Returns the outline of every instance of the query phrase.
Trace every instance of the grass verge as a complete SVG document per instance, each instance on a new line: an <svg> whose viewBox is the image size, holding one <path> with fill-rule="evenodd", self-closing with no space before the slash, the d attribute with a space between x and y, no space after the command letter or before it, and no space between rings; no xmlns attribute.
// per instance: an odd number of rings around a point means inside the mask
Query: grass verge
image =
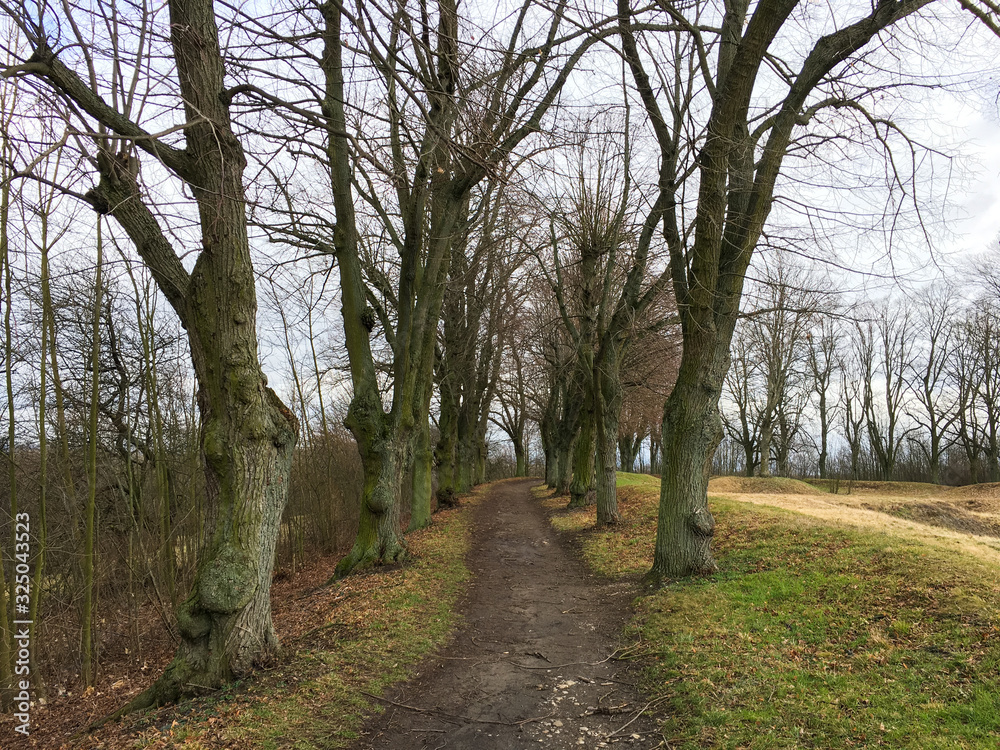
<svg viewBox="0 0 1000 750"><path fill-rule="evenodd" d="M434 525L406 537L414 561L403 567L353 576L301 598L326 597L321 622L284 645L289 655L278 666L207 698L143 717L128 719L120 729L133 735L132 747L156 750L167 747L195 750L210 748L251 747L260 750L291 748L299 750L342 747L357 737L365 715L382 709L363 694L380 695L387 686L411 676L420 658L445 643L455 624L454 606L470 577L464 561L470 538L471 509L487 489L481 487L458 508L437 513ZM303 601L302 608L314 603Z"/></svg>
<svg viewBox="0 0 1000 750"><path fill-rule="evenodd" d="M661 701L664 735L675 748L842 748L996 748L1000 729L1000 591L995 570L978 561L883 534L867 534L832 526L799 514L710 497L717 524L714 548L721 571L715 576L679 581L639 601L631 654L643 662L645 691ZM616 531L586 531L582 543L585 559L599 573L616 576L645 572L651 565L659 484L627 477L618 494L628 522ZM559 513L555 521L566 529L588 525L582 513L572 523Z"/></svg>

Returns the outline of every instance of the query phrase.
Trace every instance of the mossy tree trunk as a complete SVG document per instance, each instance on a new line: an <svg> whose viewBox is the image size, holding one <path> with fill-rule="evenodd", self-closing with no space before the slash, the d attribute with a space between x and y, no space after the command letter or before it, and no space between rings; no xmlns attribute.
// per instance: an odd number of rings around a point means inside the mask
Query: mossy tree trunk
<svg viewBox="0 0 1000 750"><path fill-rule="evenodd" d="M717 406L722 384L721 377L698 378L701 362L693 357L687 367L682 363L680 376L665 406L662 437L665 465L661 480L660 509L652 573L654 580L711 572L717 568L710 549L715 523L705 501L712 457L722 435L722 425ZM716 345L711 334L706 334L706 355L715 354L715 366L706 369L710 375L724 375L728 349Z"/></svg>
<svg viewBox="0 0 1000 750"><path fill-rule="evenodd" d="M569 495L573 474L573 455L576 437L568 432L563 433L563 439L557 447L556 464L556 476L555 495ZM567 443L565 437L569 438Z"/></svg>
<svg viewBox="0 0 1000 750"><path fill-rule="evenodd" d="M405 560L407 554L400 527L400 505L399 501L408 436L390 421L382 412L381 404L358 398L357 393L351 403L345 423L354 435L361 453L363 474L362 501L358 532L352 550L338 562L333 577L342 577L354 571Z"/></svg>
<svg viewBox="0 0 1000 750"><path fill-rule="evenodd" d="M515 460L515 477L527 477L527 460L525 447L523 439L522 440L514 442Z"/></svg>
<svg viewBox="0 0 1000 750"><path fill-rule="evenodd" d="M555 469L555 490L557 495L564 495L569 494L573 473L573 462L574 446L578 435L580 406L581 400L573 388L568 388L563 401L563 406L554 441Z"/></svg>
<svg viewBox="0 0 1000 750"><path fill-rule="evenodd" d="M433 384L433 378L427 378L424 385L425 392L420 399L420 413L418 413L412 450L411 510L408 531L427 527L431 522L433 500L433 474L434 450L431 444L429 417L430 398Z"/></svg>
<svg viewBox="0 0 1000 750"><path fill-rule="evenodd" d="M545 465L545 484L549 488L554 490L558 482L558 466L557 437L560 411L564 393L564 380L561 376L561 369L555 362L549 362L549 380L545 405L539 425L539 431L543 450Z"/></svg>
<svg viewBox="0 0 1000 750"><path fill-rule="evenodd" d="M452 507L456 501L456 470L457 412L456 397L454 385L455 375L450 368L442 367L439 388L440 400L439 423L439 439L435 449L438 482L437 499L438 507Z"/></svg>
<svg viewBox="0 0 1000 750"><path fill-rule="evenodd" d="M597 526L618 525L622 520L617 501L616 460L618 431L623 400L623 390L620 379L621 342L610 340L603 343L601 350L602 356L595 367L595 419L597 427L596 482Z"/></svg>
<svg viewBox="0 0 1000 750"><path fill-rule="evenodd" d="M596 501L594 480L595 438L596 431L593 387L585 387L579 423L580 427L573 453L572 472L572 480L569 490L570 498L568 507L575 508L593 505Z"/></svg>
<svg viewBox="0 0 1000 750"><path fill-rule="evenodd" d="M74 102L82 111L119 136L97 138L100 182L86 197L99 212L111 214L126 231L188 332L202 420L201 448L206 476L206 504L210 530L190 594L176 611L181 641L175 656L162 677L121 711L143 708L214 689L270 657L277 647L270 611L271 574L298 423L266 384L257 349L255 283L250 254L242 179L246 162L241 145L232 129L224 85L224 73L212 0L170 0L171 39L187 125L183 151L160 141L105 103L98 93L62 64L43 38L34 38L33 71ZM189 274L142 198L132 148L145 149L185 182L193 193L200 220L202 248Z"/></svg>
<svg viewBox="0 0 1000 750"><path fill-rule="evenodd" d="M320 65L325 78L325 94L321 107L327 124L327 152L336 218L332 250L339 266L346 348L348 352L353 388L353 396L344 422L356 440L361 458L364 478L360 500L359 530L352 549L335 567L334 578L372 565L396 562L405 557L405 547L399 526L399 503L402 462L412 430L412 411L395 409L387 413L383 404L369 337L375 325L375 311L368 305L361 267L352 185L353 171L346 135L349 131L345 111L345 87L341 33L342 11L338 5L331 3L322 5L324 53ZM395 377L402 382L402 372Z"/></svg>

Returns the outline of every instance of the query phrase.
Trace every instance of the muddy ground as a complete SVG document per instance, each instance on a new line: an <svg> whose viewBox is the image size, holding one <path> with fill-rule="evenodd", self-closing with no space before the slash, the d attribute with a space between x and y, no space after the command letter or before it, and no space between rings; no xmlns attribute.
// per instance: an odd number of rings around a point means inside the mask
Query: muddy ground
<svg viewBox="0 0 1000 750"><path fill-rule="evenodd" d="M638 582L609 581L590 574L573 549L571 540L556 533L529 489L537 479L497 483L477 509L468 563L474 577L468 595L461 605L462 624L448 648L425 661L415 678L390 690L382 701L385 711L369 720L353 750L416 750L420 748L498 750L531 748L662 747L662 740L654 720L642 712L648 705L634 687L638 676L626 661L616 659Z"/></svg>

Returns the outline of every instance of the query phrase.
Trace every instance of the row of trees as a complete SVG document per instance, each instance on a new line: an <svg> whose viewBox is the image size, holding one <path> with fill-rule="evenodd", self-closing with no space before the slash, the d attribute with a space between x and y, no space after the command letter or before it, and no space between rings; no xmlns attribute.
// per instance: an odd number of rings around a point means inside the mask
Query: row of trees
<svg viewBox="0 0 1000 750"><path fill-rule="evenodd" d="M8 374L12 367L14 258L42 290L36 441L45 477L50 394L63 399L50 351L61 336L44 299L47 271L28 243L48 221L88 249L92 316L80 315L88 427L80 448L88 468L86 497L68 500L82 527L84 665L90 659L101 413L119 412L117 477L142 468L161 497L159 553L166 568L177 564L172 518L180 485L171 481L156 333L145 298L165 301L180 325L190 365L178 394L194 393L179 451L200 457L203 473L187 483L199 548L187 592L174 610L178 652L163 676L124 710L162 703L219 685L275 653L269 589L280 538L309 523L287 509L295 461L330 443L342 419L361 457L356 536L333 575L405 559L404 517L414 529L430 521L435 496L443 504L484 476L491 419L523 455L532 417L538 425L549 480L578 504L595 500L601 524L620 520L614 489L615 451L632 458L648 430L663 472L653 580L711 570L713 521L705 500L709 468L724 429L719 410L748 267L767 227L795 225L795 181L814 175L785 169L786 156L832 165L842 147L882 159L902 149L913 167L889 172L888 212L903 213L934 151L922 149L887 116L906 77L906 35L963 23L934 0L892 0L817 10L792 0L730 0L596 8L526 1L497 13L444 0L431 4L356 2L251 9L197 0L170 0L163 6L0 1L6 16L4 207L14 190L25 210L15 244L3 240ZM141 356L140 378L100 392L124 340L104 298L111 246L136 278L133 347ZM292 376L284 399L267 383L260 302L271 295L283 321L272 353L284 351ZM16 512L17 423L24 424L8 375L11 509ZM333 296L341 312L333 353L322 353L319 317ZM759 434L758 455L768 457L782 430L778 398ZM998 11L989 0L961 4L992 24ZM1 579L3 624L8 630L14 589ZM603 122L593 109L621 112L621 123ZM0 653L0 682L9 677L10 653Z"/></svg>
<svg viewBox="0 0 1000 750"><path fill-rule="evenodd" d="M771 278L761 285L760 312L749 312L738 328L722 409L727 438L741 454L727 468L754 475L805 473L825 478L831 475L832 451L842 459L837 474L849 478L904 479L956 483L1000 481L997 451L997 360L1000 344L996 298L981 272L973 272L963 285L974 294L961 295L955 282L941 282L903 300L891 298L845 311L838 301L809 287L817 281L780 265ZM979 259L979 268L992 268L997 260L994 252Z"/></svg>

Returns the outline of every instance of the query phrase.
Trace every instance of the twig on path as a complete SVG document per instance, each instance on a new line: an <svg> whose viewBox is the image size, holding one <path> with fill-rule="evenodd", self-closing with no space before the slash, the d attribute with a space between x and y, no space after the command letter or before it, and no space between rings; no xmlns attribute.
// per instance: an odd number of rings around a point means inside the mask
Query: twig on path
<svg viewBox="0 0 1000 750"><path fill-rule="evenodd" d="M360 690L362 695L384 702L397 707L424 714L438 714L442 716L474 723L478 723L507 726L518 726L543 720L555 715L555 710L543 716L535 717L513 722L479 719L463 715L446 712L438 708L425 709L401 703Z"/></svg>
<svg viewBox="0 0 1000 750"><path fill-rule="evenodd" d="M509 662L514 666L525 669L540 670L546 670L564 668L570 666L577 666L581 665L592 666L596 666L608 662L616 657L617 651L605 658L596 662L575 662L557 665L535 666L524 665L516 662Z"/></svg>
<svg viewBox="0 0 1000 750"><path fill-rule="evenodd" d="M630 720L613 732L605 735L604 739L606 740L622 733L629 726L637 720L643 713L654 705L666 699L666 696L652 700L649 702L638 711Z"/></svg>
<svg viewBox="0 0 1000 750"><path fill-rule="evenodd" d="M489 653L499 654L508 653L506 652L501 652L497 650L493 650L482 644L476 641L474 637L470 635L469 640L477 647ZM502 644L502 641L488 641L491 643Z"/></svg>

